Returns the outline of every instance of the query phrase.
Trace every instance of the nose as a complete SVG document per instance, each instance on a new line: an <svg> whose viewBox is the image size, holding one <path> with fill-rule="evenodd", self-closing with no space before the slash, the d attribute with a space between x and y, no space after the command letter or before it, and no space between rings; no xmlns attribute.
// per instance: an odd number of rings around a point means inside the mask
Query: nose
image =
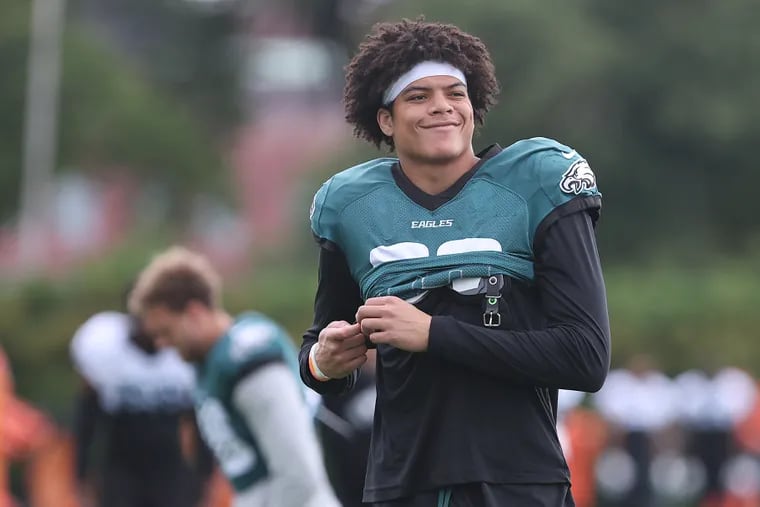
<svg viewBox="0 0 760 507"><path fill-rule="evenodd" d="M432 97L431 104L431 113L436 114L445 113L453 111L453 108L446 94L443 90L436 90Z"/></svg>

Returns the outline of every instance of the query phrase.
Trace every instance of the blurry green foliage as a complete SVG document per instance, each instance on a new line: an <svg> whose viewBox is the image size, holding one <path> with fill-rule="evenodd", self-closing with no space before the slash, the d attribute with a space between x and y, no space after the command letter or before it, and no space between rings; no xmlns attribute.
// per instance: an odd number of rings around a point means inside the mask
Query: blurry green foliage
<svg viewBox="0 0 760 507"><path fill-rule="evenodd" d="M757 282L760 278L760 257L740 262L732 262L724 259L709 267L698 267L669 262L645 266L609 268L605 274L613 340L613 364L623 366L632 355L643 352L650 353L667 372L676 373L691 368L713 368L726 365L733 365L745 368L760 377L760 350L755 341L760 318L756 308L760 307L760 293L757 289Z"/></svg>
<svg viewBox="0 0 760 507"><path fill-rule="evenodd" d="M651 265L646 268L611 267L605 270L613 339L613 366L621 366L633 354L644 351L654 356L667 373L676 373L692 368L731 364L745 368L755 375L760 375L760 351L753 338L760 323L760 315L756 310L760 303L756 282L760 277L760 257L750 261L717 264L706 269L667 262ZM159 243L143 240L126 243L132 245L86 267L70 272L56 280L34 280L0 288L0 339L13 363L19 392L43 406L64 424L69 424L76 380L68 356L68 344L77 327L95 312L121 309L122 292L129 279L158 248ZM264 312L283 324L299 346L303 331L311 325L314 290L316 286L316 251L314 247L297 255L309 260L296 263L287 255L262 259L248 273L227 278L223 303L232 314L251 309Z"/></svg>
<svg viewBox="0 0 760 507"><path fill-rule="evenodd" d="M196 193L214 193L221 196L229 196L229 170L220 148L226 140L220 127L229 116L205 114L214 104L205 105L202 100L212 92L202 93L192 87L183 94L177 91L183 83L175 79L170 85L155 76L151 79L149 71L133 59L129 59L91 26L71 19L64 34L62 52L63 63L59 104L59 148L58 167L93 172L122 171L166 185L173 190L171 206L175 216L182 216ZM22 149L29 28L29 2L13 0L0 6L0 67L14 71L5 73L0 83L0 223L9 219L18 208L22 166ZM218 85L219 104L225 102L225 87ZM193 59L193 46L189 46L185 59Z"/></svg>
<svg viewBox="0 0 760 507"><path fill-rule="evenodd" d="M222 136L242 117L238 77L241 62L236 30L238 21L236 6L227 2L198 2L190 0L68 0L71 22L70 31L81 30L85 27L99 35L95 39L118 49L120 59L140 68L142 78L152 85L168 92L184 104L208 129L212 137Z"/></svg>
<svg viewBox="0 0 760 507"><path fill-rule="evenodd" d="M72 36L61 93L61 165L83 170L96 171L121 169L172 188L173 205L179 216L195 192L226 194L228 179L220 176L229 173L213 140L190 111L181 102L169 97L143 79L135 69L123 64L114 68L109 51L86 43L80 31L79 36ZM97 82L98 87L87 87L82 83Z"/></svg>
<svg viewBox="0 0 760 507"><path fill-rule="evenodd" d="M617 261L642 260L667 250L711 263L716 252L750 252L760 233L756 201L760 177L753 148L760 131L760 37L757 30L760 14L753 0L724 3L643 0L639 2L551 1L534 2L529 0L456 2L433 0L392 2L376 13L375 19L392 20L425 14L427 20L453 23L480 37L490 48L502 88L501 98L476 140L477 150L495 141L504 146L522 137L550 136L574 147L587 157L596 173L605 198L600 240L602 250Z"/></svg>
<svg viewBox="0 0 760 507"><path fill-rule="evenodd" d="M29 2L20 0L9 0L0 7L0 69L4 69L0 81L0 223L4 222L18 207L21 174L23 131L24 89L26 78L26 56L28 48L27 29L29 24L28 15Z"/></svg>

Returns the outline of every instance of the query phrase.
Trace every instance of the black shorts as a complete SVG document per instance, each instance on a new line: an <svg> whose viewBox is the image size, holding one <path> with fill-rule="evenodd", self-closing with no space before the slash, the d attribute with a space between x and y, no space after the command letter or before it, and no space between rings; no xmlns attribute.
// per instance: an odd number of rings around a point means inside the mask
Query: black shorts
<svg viewBox="0 0 760 507"><path fill-rule="evenodd" d="M427 492L415 496L390 501L373 503L373 507L575 507L569 485L565 483L559 484L506 484L473 483L458 485L432 492Z"/></svg>
<svg viewBox="0 0 760 507"><path fill-rule="evenodd" d="M136 471L115 467L110 467L102 478L102 487L99 504L100 507L186 507L195 505L200 497L201 484L199 479L191 476L183 466L175 466L166 467L148 467L144 470Z"/></svg>

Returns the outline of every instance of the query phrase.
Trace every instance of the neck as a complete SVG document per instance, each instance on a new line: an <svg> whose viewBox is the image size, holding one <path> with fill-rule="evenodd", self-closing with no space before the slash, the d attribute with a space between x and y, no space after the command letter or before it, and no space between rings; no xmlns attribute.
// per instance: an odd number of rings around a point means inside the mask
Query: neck
<svg viewBox="0 0 760 507"><path fill-rule="evenodd" d="M427 194L434 195L441 193L450 187L474 166L479 161L471 148L462 155L454 159L443 162L418 159L398 154L401 169L406 176L414 185Z"/></svg>

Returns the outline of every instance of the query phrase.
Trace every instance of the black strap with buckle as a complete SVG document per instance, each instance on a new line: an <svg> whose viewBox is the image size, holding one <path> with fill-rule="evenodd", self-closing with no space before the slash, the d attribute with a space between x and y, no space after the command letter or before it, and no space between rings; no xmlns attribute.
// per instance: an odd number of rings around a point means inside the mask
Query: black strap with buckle
<svg viewBox="0 0 760 507"><path fill-rule="evenodd" d="M484 302L483 324L487 327L499 327L501 324L501 315L499 311L499 303L502 296L501 290L504 284L504 278L502 274L492 275L486 278L486 290Z"/></svg>

